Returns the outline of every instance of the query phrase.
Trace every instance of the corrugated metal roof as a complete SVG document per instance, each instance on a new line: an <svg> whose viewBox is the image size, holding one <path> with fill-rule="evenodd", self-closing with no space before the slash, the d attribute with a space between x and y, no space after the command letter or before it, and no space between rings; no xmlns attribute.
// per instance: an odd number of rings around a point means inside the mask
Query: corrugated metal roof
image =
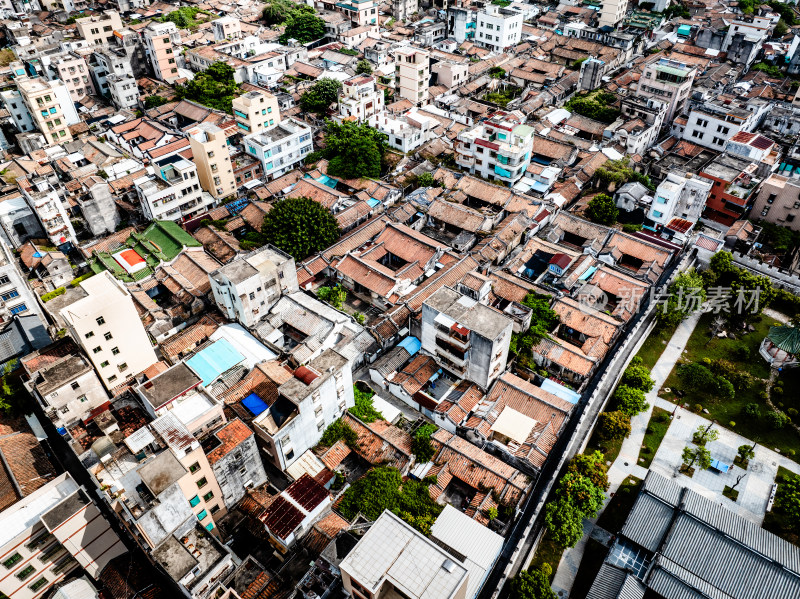
<svg viewBox="0 0 800 599"><path fill-rule="evenodd" d="M587 595L587 599L617 599L621 588L627 576L627 572L605 562L600 569Z"/></svg>

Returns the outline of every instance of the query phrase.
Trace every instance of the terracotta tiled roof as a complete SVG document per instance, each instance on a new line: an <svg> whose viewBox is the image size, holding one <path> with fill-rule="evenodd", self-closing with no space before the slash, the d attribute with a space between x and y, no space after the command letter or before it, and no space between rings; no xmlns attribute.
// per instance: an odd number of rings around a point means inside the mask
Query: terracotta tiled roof
<svg viewBox="0 0 800 599"><path fill-rule="evenodd" d="M213 434L222 443L213 449L207 456L209 463L212 465L219 461L254 434L252 430L243 422L238 418L231 421Z"/></svg>
<svg viewBox="0 0 800 599"><path fill-rule="evenodd" d="M36 438L27 426L21 427L18 431L0 439L0 449L5 467L3 471L4 478L11 479L15 482L16 493L22 498L29 495L45 485L56 476L56 471ZM5 487L4 500L12 503L16 501L10 493L10 489Z"/></svg>
<svg viewBox="0 0 800 599"><path fill-rule="evenodd" d="M216 320L209 315L204 315L198 322L162 342L160 348L162 353L172 364L176 364L183 357L195 349L199 344L203 343L209 339L212 333L218 329L220 325Z"/></svg>
<svg viewBox="0 0 800 599"><path fill-rule="evenodd" d="M333 444L330 448L324 451L319 457L328 469L335 470L347 456L351 454L351 449L346 445L344 441L340 439Z"/></svg>

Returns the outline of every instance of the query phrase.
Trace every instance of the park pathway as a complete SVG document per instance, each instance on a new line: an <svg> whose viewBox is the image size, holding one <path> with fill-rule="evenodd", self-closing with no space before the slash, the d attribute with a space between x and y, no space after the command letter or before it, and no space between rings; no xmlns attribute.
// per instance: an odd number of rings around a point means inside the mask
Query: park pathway
<svg viewBox="0 0 800 599"><path fill-rule="evenodd" d="M639 453L653 408L658 398L657 394L681 356L702 314L701 312L695 312L678 325L675 332L651 371L651 376L655 382L652 390L646 395L649 406L647 410L631 419L631 435L624 441L617 459L609 468L609 493L613 494L624 480L630 475L643 479L648 471L637 464ZM587 542L597 518L584 521L584 535L575 547L566 550L562 556L552 584L552 589L562 598L568 597L577 574Z"/></svg>

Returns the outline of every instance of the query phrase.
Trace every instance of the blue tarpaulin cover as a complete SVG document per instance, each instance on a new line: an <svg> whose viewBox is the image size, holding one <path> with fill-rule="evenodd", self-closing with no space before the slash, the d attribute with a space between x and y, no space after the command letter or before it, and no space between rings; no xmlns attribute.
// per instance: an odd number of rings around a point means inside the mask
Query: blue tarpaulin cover
<svg viewBox="0 0 800 599"><path fill-rule="evenodd" d="M256 417L268 409L268 405L255 393L252 393L242 400L243 405Z"/></svg>
<svg viewBox="0 0 800 599"><path fill-rule="evenodd" d="M244 356L239 353L227 339L221 338L185 362L202 378L203 385L207 386L223 373L244 360Z"/></svg>
<svg viewBox="0 0 800 599"><path fill-rule="evenodd" d="M421 342L416 337L412 336L408 336L397 345L407 350L412 357L420 350L421 346Z"/></svg>

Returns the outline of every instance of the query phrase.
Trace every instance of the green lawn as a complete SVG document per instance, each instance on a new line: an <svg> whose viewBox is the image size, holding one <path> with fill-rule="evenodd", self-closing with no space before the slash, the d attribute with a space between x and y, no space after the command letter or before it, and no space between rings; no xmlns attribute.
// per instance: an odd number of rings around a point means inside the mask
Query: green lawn
<svg viewBox="0 0 800 599"><path fill-rule="evenodd" d="M618 534L622 527L638 495L642 480L632 476L628 476L619 487L599 517L597 523L597 525L612 534Z"/></svg>
<svg viewBox="0 0 800 599"><path fill-rule="evenodd" d="M547 563L551 566L552 571L551 582L557 570L564 550L561 546L554 542L547 532L545 532L529 565L528 569L536 569Z"/></svg>
<svg viewBox="0 0 800 599"><path fill-rule="evenodd" d="M592 584L610 549L594 539L589 539L586 546L573 586L570 593L570 599L583 599L587 596Z"/></svg>
<svg viewBox="0 0 800 599"><path fill-rule="evenodd" d="M677 326L673 327L666 327L661 329L655 328L642 345L637 354L643 361L643 365L650 369L654 366L677 328Z"/></svg>
<svg viewBox="0 0 800 599"><path fill-rule="evenodd" d="M796 545L800 545L800 531L793 528L787 519L786 515L779 510L774 505L772 511L766 512L763 524L763 528L784 539ZM780 492L780 483L787 477L796 475L787 469L780 466L775 480L779 485L778 491Z"/></svg>
<svg viewBox="0 0 800 599"><path fill-rule="evenodd" d="M715 395L684 387L678 373L679 362L670 374L659 393L661 397L683 404L687 403L692 407L698 404L709 411L707 417L730 429L771 449L776 449L795 460L800 459L800 437L788 426L780 430L772 430L762 418L749 418L742 412L747 403L756 403L760 406L762 415L769 409L760 396L769 373L769 367L757 351L769 328L776 323L764 316L755 326L755 331L741 336L736 339L711 339L709 326L713 315L705 314L701 318L687 345L687 349L682 358L682 363L701 362L706 358L713 360L724 359L731 362L739 369L748 372L756 378L749 388L737 391L735 397L729 400L721 399ZM785 404L782 408L800 407L800 394L789 392L800 384L800 373L795 370L785 371L781 376L785 392L780 401ZM750 349L750 357L745 360L737 358L736 350L743 345ZM673 393L676 389L684 391L684 397L679 398Z"/></svg>
<svg viewBox="0 0 800 599"><path fill-rule="evenodd" d="M621 449L624 439L605 440L601 440L598 435L596 428L591 436L584 453L591 453L595 451L599 451L604 454L605 460L613 464L617 457Z"/></svg>
<svg viewBox="0 0 800 599"><path fill-rule="evenodd" d="M671 423L670 412L659 407L654 407L643 441L644 446L640 450L638 465L648 469Z"/></svg>

